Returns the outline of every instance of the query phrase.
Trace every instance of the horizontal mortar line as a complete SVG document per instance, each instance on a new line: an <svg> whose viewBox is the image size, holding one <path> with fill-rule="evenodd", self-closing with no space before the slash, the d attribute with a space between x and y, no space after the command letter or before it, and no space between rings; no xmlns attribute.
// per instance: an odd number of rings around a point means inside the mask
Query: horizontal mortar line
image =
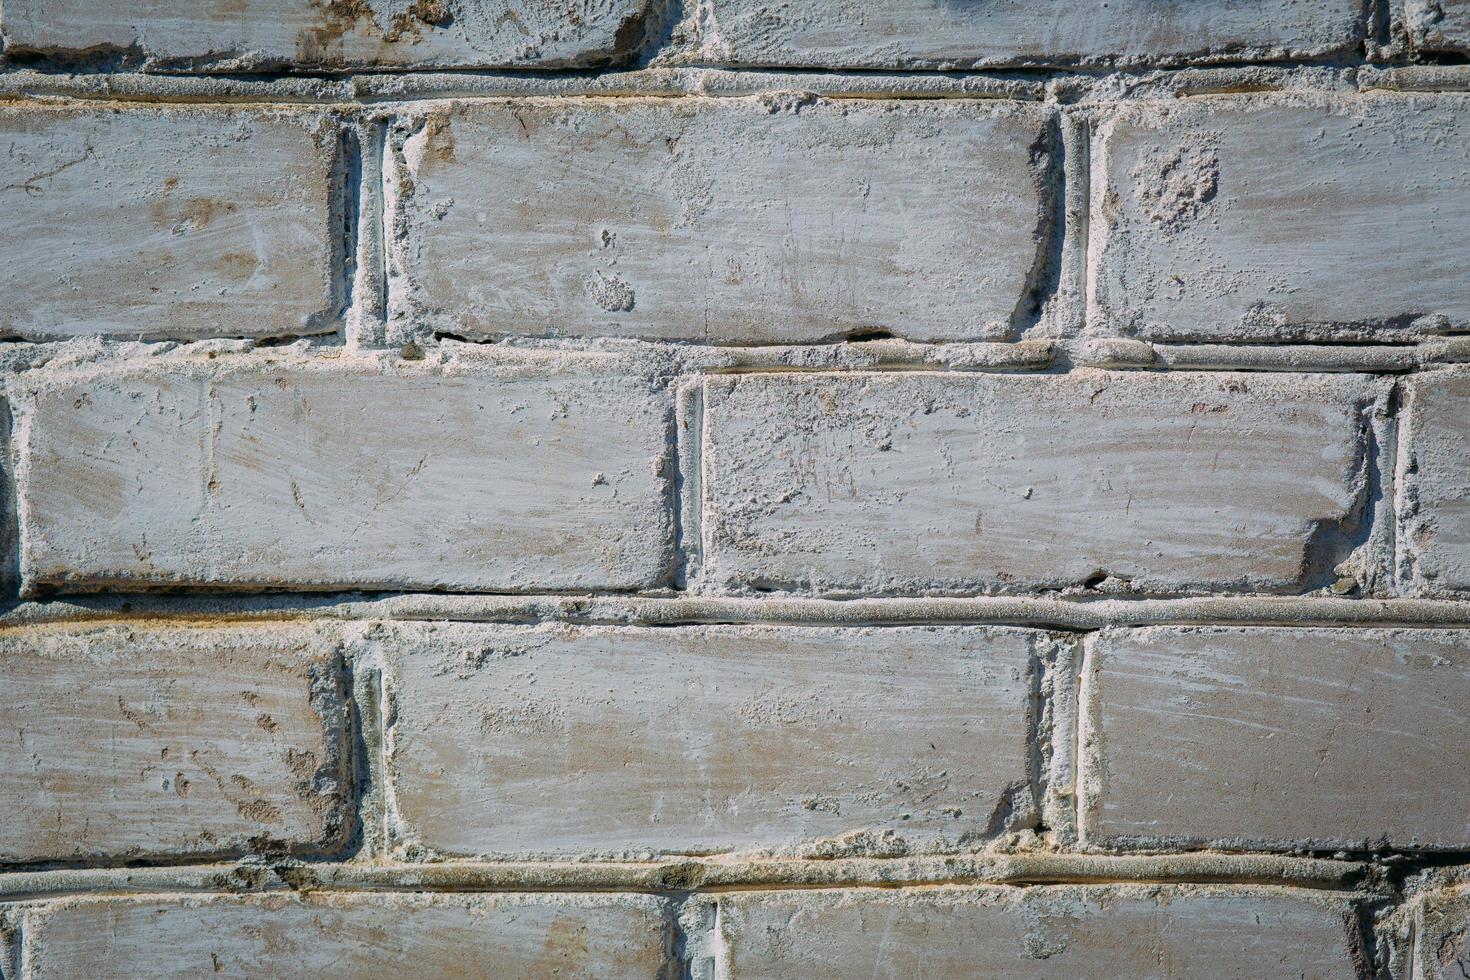
<svg viewBox="0 0 1470 980"><path fill-rule="evenodd" d="M788 597L760 598L688 596L642 597L607 595L510 595L422 593L306 595L292 594L174 596L135 594L15 602L0 612L0 628L85 621L174 619L180 621L379 620L670 626L731 624L812 626L1011 625L1086 631L1115 627L1159 625L1257 625L1337 627L1470 627L1470 599L1383 599L1316 596L1225 596L1141 599L1085 597L1069 599L1000 596L836 599Z"/></svg>
<svg viewBox="0 0 1470 980"><path fill-rule="evenodd" d="M407 103L459 98L536 97L736 97L783 89L809 91L837 98L988 98L1041 101L1054 97L1056 86L1072 83L1080 92L1074 101L1093 102L1088 86L1106 79L1138 82L1140 89L1101 95L1097 103L1161 97L1160 90L1185 83L1178 94L1197 96L1304 87L1300 80L1312 72L1344 77L1350 72L1364 76L1347 84L1360 91L1461 91L1470 86L1470 66L1354 61L1241 62L1126 68L1045 67L962 70L875 70L682 65L583 72L550 70L372 71L341 73L190 74L154 72L56 72L17 67L0 70L0 99L43 97L149 101L298 103L371 107L384 103ZM1325 91L1343 91L1342 86L1319 85Z"/></svg>
<svg viewBox="0 0 1470 980"><path fill-rule="evenodd" d="M593 335L572 339L563 336L495 333L472 337L438 330L434 338L448 350L516 354L543 349L571 353L589 349L602 353L675 353L686 359L688 371L714 373L726 370L745 370L753 367L777 370L824 370L828 365L855 366L888 365L925 368L975 364L989 366L1032 368L1049 366L1071 342L1060 339L970 340L911 340L885 332L881 337L828 337L785 343L768 340L716 342L684 338L651 339Z"/></svg>
<svg viewBox="0 0 1470 980"><path fill-rule="evenodd" d="M897 336L868 339L833 338L790 345L770 342L714 344L698 341L627 341L629 351L674 351L686 356L689 371L712 374L745 371L904 370L1037 370L1055 366L1189 370L1198 369L1377 371L1400 372L1470 361L1470 334L1442 334L1398 342L1192 342L1151 342L1125 337L1094 335L1071 338L1024 338L1010 341L912 340ZM472 350L494 350L506 340L515 343L511 351L535 349L542 344L556 350L576 350L563 338L500 335L478 339L439 333L438 340Z"/></svg>
<svg viewBox="0 0 1470 980"><path fill-rule="evenodd" d="M1290 371L1324 371L1401 372L1470 361L1470 336L1446 335L1427 337L1409 344L1293 343L1276 344L1218 343L1150 343L1152 360L1145 366L1171 370L1209 369L1232 369Z"/></svg>
<svg viewBox="0 0 1470 980"><path fill-rule="evenodd" d="M800 345L672 345L689 353L691 371L708 375L757 372L816 373L827 371L958 371L1023 373L1081 368L1163 371L1232 371L1406 373L1470 362L1470 336L1435 336L1419 342L1394 344L1332 343L1298 344L1240 343L1153 343L1118 337L1099 337L1001 342L922 342L896 338L868 341L840 341ZM697 363L700 351L709 351L708 364Z"/></svg>
<svg viewBox="0 0 1470 980"><path fill-rule="evenodd" d="M238 862L144 868L54 869L0 873L0 903L83 894L130 895L172 892L250 893L266 891L553 892L667 892L943 885L1151 884L1156 883L1273 885L1336 890L1363 890L1371 868L1367 863L1313 857L1195 853L1178 855L1136 856L1069 854L999 854L895 858L787 859L676 859L648 862L575 862L555 861L459 862L391 864Z"/></svg>
<svg viewBox="0 0 1470 980"><path fill-rule="evenodd" d="M440 334L441 346L464 356L516 364L531 351L609 352L587 344L612 339L623 343L612 350L633 359L671 354L680 358L682 374L695 375L876 371L899 372L1054 373L1081 368L1157 371L1235 371L1410 373L1470 362L1470 334L1433 335L1410 343L1154 343L1122 337L1095 336L1005 341L913 341L896 337L862 340L837 339L793 344L724 344L587 337L584 342L570 342L563 338L512 336L476 339ZM69 374L146 365L160 370L201 357L247 358L260 353L326 362L341 355L335 334L297 337L316 346L283 354L276 342L220 352L220 342L240 342L241 338L141 341L144 349L168 347L166 359L139 353L59 368ZM43 348L55 341L5 340L0 345ZM45 362L20 372L26 375L58 370ZM362 349L392 351L387 346Z"/></svg>
<svg viewBox="0 0 1470 980"><path fill-rule="evenodd" d="M1121 55L1114 60L1058 57L1039 57L951 67L794 64L744 62L702 58L689 49L652 51L642 65L629 62L588 67L563 66L383 66L361 65L333 68L288 62L282 68L228 71L208 68L130 66L99 70L80 60L67 61L64 55L38 58L46 67L34 67L38 59L30 55L0 63L0 74L138 77L188 81L213 79L252 83L285 82L348 83L367 78L387 84L418 79L515 79L549 81L581 81L684 72L718 72L735 75L786 74L864 78L875 80L932 79L973 79L1040 84L1057 79L1144 78L1193 75L1201 72L1270 69L1280 71L1321 70L1351 71L1464 67L1458 63L1447 63L1434 52L1367 57L1360 50L1301 57L1251 57L1248 53L1207 55L1147 56L1140 62Z"/></svg>
<svg viewBox="0 0 1470 980"><path fill-rule="evenodd" d="M628 79L653 80L712 74L735 76L808 76L813 78L862 79L873 82L934 81L1041 85L1054 80L1093 80L1107 78L1187 77L1205 72L1269 69L1282 72L1324 69L1342 71L1434 67L1443 69L1457 67L1407 59L1369 60L1359 55L1333 57L1264 59L1178 59L1172 64L1163 59L1153 64L1089 64L1063 60L957 67L877 67L730 63L693 57L676 57L640 66L627 64L597 68L553 67L360 67L315 71L308 65L272 70L237 71L154 68L90 69L84 64L37 68L18 59L0 66L0 75L64 79L108 78L156 80L176 84L220 83L358 86L396 88L415 83L580 84L616 83Z"/></svg>
<svg viewBox="0 0 1470 980"><path fill-rule="evenodd" d="M993 74L958 76L948 73L871 75L790 70L758 70L681 67L608 72L600 74L463 72L429 72L398 74L365 73L330 77L289 75L251 77L138 73L96 73L56 74L23 69L0 72L0 98L22 98L35 94L95 99L259 102L293 102L374 106L381 103L430 101L454 98L540 97L659 97L743 95L782 89L797 89L860 96L867 94L920 97L997 98L1040 101L1046 89L1041 80L1009 78Z"/></svg>

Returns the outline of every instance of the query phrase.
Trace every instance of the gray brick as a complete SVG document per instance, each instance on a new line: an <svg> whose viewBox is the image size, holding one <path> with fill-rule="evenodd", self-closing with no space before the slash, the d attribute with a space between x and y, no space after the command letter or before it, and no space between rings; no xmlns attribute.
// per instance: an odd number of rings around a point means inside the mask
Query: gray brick
<svg viewBox="0 0 1470 980"><path fill-rule="evenodd" d="M917 339L1009 338L1032 314L1031 291L1048 255L1052 206L1044 109L996 102L810 101L787 93L760 99L636 99L503 102L455 106L427 117L412 135L399 134L402 188L396 228L397 316L461 335L611 335L721 342L798 342L882 329Z"/></svg>
<svg viewBox="0 0 1470 980"><path fill-rule="evenodd" d="M482 626L402 626L380 633L391 699L388 759L400 837L408 845L459 855L708 853L736 849L824 853L850 846L947 848L1037 824L1044 776L1030 748L1044 663L1055 657L1045 633L1001 628L690 627L677 629Z"/></svg>
<svg viewBox="0 0 1470 980"><path fill-rule="evenodd" d="M4 814L0 863L233 855L276 841L301 850L332 849L341 841L350 804L345 742L346 709L333 642L321 633L299 627L173 628L81 625L10 630L0 634L0 809Z"/></svg>
<svg viewBox="0 0 1470 980"><path fill-rule="evenodd" d="M1350 0L1314 0L1286 3L1276 0L1210 3L1175 0L1113 0L1105 4L1078 3L1073 0L968 0L888 0L880 5L852 0L811 0L798 4L761 0L710 0L704 7L701 59L732 64L873 68L952 68L1068 62L1132 64L1152 62L1265 60L1349 52L1362 34L1362 6Z"/></svg>
<svg viewBox="0 0 1470 980"><path fill-rule="evenodd" d="M28 912L25 921L28 977L38 980L81 977L148 977L152 978L325 976L362 978L441 977L653 977L666 975L670 938L664 902L654 897L623 895L346 895L318 892L304 895L170 897L159 899L72 899Z"/></svg>
<svg viewBox="0 0 1470 980"><path fill-rule="evenodd" d="M721 898L719 918L729 980L763 977L1015 977L1113 980L1207 976L1254 980L1266 977L1348 980L1362 975L1355 969L1355 929L1349 905L1341 896L1276 888L1145 886L1061 887L770 892Z"/></svg>
<svg viewBox="0 0 1470 980"><path fill-rule="evenodd" d="M1456 95L1340 97L1299 95L1196 98L1127 107L1103 125L1093 152L1102 173L1094 190L1092 223L1096 271L1093 318L1097 326L1156 340L1324 340L1381 339L1470 326L1470 285L1461 273L1461 258L1470 245L1470 101Z"/></svg>
<svg viewBox="0 0 1470 980"><path fill-rule="evenodd" d="M28 104L0 106L0 144L7 148L0 195L8 241L25 245L8 249L0 273L0 336L48 340L95 334L131 337L265 337L326 332L334 329L345 295L336 169L340 138L337 124L317 112L193 107L61 108Z"/></svg>
<svg viewBox="0 0 1470 980"><path fill-rule="evenodd" d="M1465 0L1404 0L1403 7L1405 25L1412 48L1419 51L1458 53L1470 52L1470 3Z"/></svg>
<svg viewBox="0 0 1470 980"><path fill-rule="evenodd" d="M1406 465L1399 479L1399 526L1398 542L1402 575L1409 590L1426 595L1449 594L1470 588L1470 437L1465 420L1470 417L1470 373L1456 371L1423 375L1406 386Z"/></svg>
<svg viewBox="0 0 1470 980"><path fill-rule="evenodd" d="M83 59L103 52L144 59L150 67L176 70L245 71L285 67L344 68L556 67L598 64L628 58L642 38L645 0L576 0L570 4L543 0L261 0L199 0L187 5L149 0L5 0L4 34L11 54Z"/></svg>
<svg viewBox="0 0 1470 980"><path fill-rule="evenodd" d="M1174 373L1166 375L1080 371L1060 376L903 373L724 376L706 382L703 539L706 576L716 587L805 590L832 594L1013 592L1074 586L1104 578L1108 589L1158 593L1224 590L1292 592L1330 582L1332 567L1358 538L1367 489L1364 409L1376 387L1351 376Z"/></svg>
<svg viewBox="0 0 1470 980"><path fill-rule="evenodd" d="M666 459L670 409L651 382L627 373L627 363L597 355L567 355L496 368L470 359L441 368L427 362L380 368L370 361L227 359L154 363L141 369L58 375L21 400L22 573L26 589L133 589L164 584L288 589L393 588L511 591L649 587L661 581L670 565L671 525Z"/></svg>
<svg viewBox="0 0 1470 980"><path fill-rule="evenodd" d="M1234 628L1179 627L1105 632L1092 642L1084 671L1082 817L1084 841L1101 845L1340 849L1398 848L1463 849L1470 844L1470 820L1457 802L1470 788L1461 761L1470 750L1462 709L1470 691L1470 632L1449 630Z"/></svg>

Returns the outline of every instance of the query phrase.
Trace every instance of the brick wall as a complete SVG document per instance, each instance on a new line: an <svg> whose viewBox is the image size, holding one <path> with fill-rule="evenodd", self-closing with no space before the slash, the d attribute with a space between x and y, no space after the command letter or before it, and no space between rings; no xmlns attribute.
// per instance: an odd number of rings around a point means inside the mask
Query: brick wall
<svg viewBox="0 0 1470 980"><path fill-rule="evenodd" d="M1432 978L1470 975L1470 106L1470 0L973 0L569 0L4 0L0 13L0 367L5 442L0 501L0 979L113 976L1190 977Z"/></svg>

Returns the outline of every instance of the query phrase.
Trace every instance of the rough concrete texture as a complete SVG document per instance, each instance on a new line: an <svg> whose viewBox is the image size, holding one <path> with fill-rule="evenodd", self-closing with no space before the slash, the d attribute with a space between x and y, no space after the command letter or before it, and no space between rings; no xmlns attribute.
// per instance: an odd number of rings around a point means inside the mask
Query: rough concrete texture
<svg viewBox="0 0 1470 980"><path fill-rule="evenodd" d="M1465 201L1470 201L1470 143L1466 138L1467 101L1464 96L1348 98L1302 93L1200 98L1122 107L1103 122L1093 144L1095 179L1091 220L1094 326L1157 340L1342 340L1381 339L1470 327L1470 287L1465 286L1458 258L1470 245Z"/></svg>
<svg viewBox="0 0 1470 980"><path fill-rule="evenodd" d="M438 108L399 133L395 316L459 335L619 336L746 343L807 341L879 330L919 339L1009 339L1035 316L1035 296L1050 253L1054 151L1042 108L994 102L827 101L794 92L744 99L525 100Z"/></svg>
<svg viewBox="0 0 1470 980"><path fill-rule="evenodd" d="M853 594L1014 592L1082 586L1127 592L1255 591L1290 592L1323 586L1362 532L1369 441L1364 413L1379 388L1359 376L1080 372L1059 376L968 375L920 372L831 375L780 374L711 377L704 389L704 574L722 588Z"/></svg>
<svg viewBox="0 0 1470 980"><path fill-rule="evenodd" d="M849 978L956 977L976 976L1113 980L1122 976L1142 980L1205 976L1257 980L1264 978L1359 978L1360 947L1354 912L1339 896L1300 890L1141 886L1088 887L1062 886L1027 888L812 891L732 895L718 899L718 924L704 975L740 980L763 977Z"/></svg>
<svg viewBox="0 0 1470 980"><path fill-rule="evenodd" d="M297 335L331 331L345 299L340 240L344 232L339 203L340 126L322 112L191 107L98 108L0 104L0 146L5 147L0 192L7 240L25 245L8 249L0 269L0 336L43 340L95 334L178 338Z"/></svg>
<svg viewBox="0 0 1470 980"><path fill-rule="evenodd" d="M140 61L154 70L235 72L297 67L313 69L370 68L558 67L597 64L626 59L643 37L644 0L211 0L185 4L169 0L5 0L3 32L11 56L47 56L67 63L105 55Z"/></svg>
<svg viewBox="0 0 1470 980"><path fill-rule="evenodd" d="M1088 845L1148 847L1211 846L1235 849L1403 849L1460 850L1470 847L1470 818L1453 802L1463 791L1460 760L1469 749L1461 708L1470 689L1470 632L1457 630L1369 630L1183 627L1105 631L1089 641L1083 673L1080 788L1082 837Z"/></svg>
<svg viewBox="0 0 1470 980"><path fill-rule="evenodd" d="M1422 595L1447 594L1470 588L1470 432L1465 421L1470 417L1470 373L1458 371L1428 374L1408 385L1405 408L1406 436L1398 485L1400 524L1398 538L1400 572L1406 589Z"/></svg>
<svg viewBox="0 0 1470 980"><path fill-rule="evenodd" d="M0 862L81 861L108 862L168 856L195 858L262 850L333 851L350 831L351 776L347 759L347 708L341 668L330 638L310 627L167 628L86 625L0 631L0 793Z"/></svg>
<svg viewBox="0 0 1470 980"><path fill-rule="evenodd" d="M1417 51L1429 52L1470 53L1470 3L1465 0L1404 0L1403 12L1410 45Z"/></svg>
<svg viewBox="0 0 1470 980"><path fill-rule="evenodd" d="M1409 980L1461 980L1470 973L1470 891L1463 883L1446 888L1430 890L1416 897L1404 915L1408 929L1396 944L1393 977Z"/></svg>
<svg viewBox="0 0 1470 980"><path fill-rule="evenodd" d="M692 627L680 630L454 625L383 627L370 642L387 660L388 769L400 840L411 849L462 855L632 855L756 850L824 856L907 853L911 848L949 850L1038 825L1049 765L1050 715L1042 719L1041 691L1071 683L1070 647L1055 645L1045 633L1001 628L842 629L773 627ZM1071 773L1056 775L1070 794Z"/></svg>
<svg viewBox="0 0 1470 980"><path fill-rule="evenodd" d="M335 895L318 894L247 897L168 897L153 900L77 899L35 906L24 913L26 976L35 980L84 977L150 977L154 978L323 976L363 978L618 977L668 977L672 936L664 901L650 896L530 895L469 896L396 894Z"/></svg>
<svg viewBox="0 0 1470 980"><path fill-rule="evenodd" d="M628 361L603 355L530 355L520 364L483 365L473 357L389 365L361 358L180 359L162 370L60 372L18 400L23 576L26 590L138 589L164 585L305 589L377 587L500 591L651 588L662 581L671 563L667 413L657 391Z"/></svg>
<svg viewBox="0 0 1470 980"><path fill-rule="evenodd" d="M700 5L698 55L703 61L739 65L779 65L833 68L953 68L1064 63L1138 64L1312 57L1348 51L1363 34L1363 7L1349 0L1310 0L1288 3L1266 0L1231 3L1200 3L1189 0L1116 0L1103 4L1080 4L1070 0L893 0L879 5L854 0L824 0L797 4L775 0L706 0Z"/></svg>

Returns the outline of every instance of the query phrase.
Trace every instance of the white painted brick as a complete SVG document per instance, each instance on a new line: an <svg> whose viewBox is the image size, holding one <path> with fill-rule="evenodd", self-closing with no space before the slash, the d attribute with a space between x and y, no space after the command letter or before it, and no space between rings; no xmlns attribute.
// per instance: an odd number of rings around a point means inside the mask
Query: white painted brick
<svg viewBox="0 0 1470 980"><path fill-rule="evenodd" d="M652 587L670 568L669 415L662 392L619 359L595 355L548 356L513 367L461 359L441 368L427 362L380 368L367 360L241 357L209 362L155 363L138 370L59 375L22 399L21 474L22 575L27 589L137 588L163 584L300 589L384 588L510 591Z"/></svg>
<svg viewBox="0 0 1470 980"><path fill-rule="evenodd" d="M829 852L946 848L1036 824L1041 801L1040 748L1033 759L1029 734L1037 725L1043 665L1056 655L1045 633L1002 628L689 627L677 629L400 625L378 635L388 661L390 785L404 843L454 855L708 853L735 849Z"/></svg>
<svg viewBox="0 0 1470 980"><path fill-rule="evenodd" d="M339 126L317 112L194 107L62 108L22 104L0 106L0 145L6 147L4 174L0 179L0 210L9 243L0 273L0 336L47 340L95 334L143 337L277 336L332 331L345 297L338 181Z"/></svg>
<svg viewBox="0 0 1470 980"><path fill-rule="evenodd" d="M1248 0L1232 3L1142 0L1113 0L1105 4L1078 3L1073 0L967 0L888 0L880 5L851 0L820 0L797 4L763 0L711 0L705 6L701 58L730 64L873 68L958 68L1067 62L1136 64L1150 62L1267 60L1348 52L1361 35L1361 5L1350 0L1315 0L1287 3L1277 0Z"/></svg>
<svg viewBox="0 0 1470 980"><path fill-rule="evenodd" d="M1147 592L1226 590L1289 592L1323 585L1358 533L1367 485L1364 410L1377 386L1354 376L1174 373L1163 375L1082 370L1067 375L1025 376L909 372L724 376L706 381L703 538L706 578L716 587L880 594L1010 592L1073 586L1107 574L1103 588Z"/></svg>
<svg viewBox="0 0 1470 980"><path fill-rule="evenodd" d="M1470 53L1470 3L1465 0L1403 0L1404 18L1411 46L1418 51Z"/></svg>
<svg viewBox="0 0 1470 980"><path fill-rule="evenodd" d="M1136 886L1060 887L767 892L719 898L719 921L728 980L766 977L841 978L856 977L1010 977L1114 980L1122 976L1139 980L1210 976L1254 980L1271 977L1319 980L1356 978L1356 928L1351 908L1343 896L1278 888Z"/></svg>
<svg viewBox="0 0 1470 980"><path fill-rule="evenodd" d="M257 977L447 978L452 977L653 977L666 975L671 943L664 902L654 897L623 895L474 895L374 894L346 895L317 892L305 895L183 897L131 900L73 899L34 909L25 914L27 977L37 980L83 977L195 978L216 976Z"/></svg>
<svg viewBox="0 0 1470 980"><path fill-rule="evenodd" d="M1172 627L1105 632L1092 641L1084 671L1083 839L1093 844L1335 849L1403 848L1462 849L1470 845L1470 819L1458 804L1470 787L1462 762L1470 747L1462 710L1470 691L1470 631Z"/></svg>
<svg viewBox="0 0 1470 980"><path fill-rule="evenodd" d="M310 68L397 67L415 68L589 65L624 59L642 39L644 0L575 0L569 4L542 0L201 0L188 4L145 0L5 0L3 29L11 54L83 58L101 52L144 58L151 66L180 70L249 71L297 65Z"/></svg>
<svg viewBox="0 0 1470 980"><path fill-rule="evenodd" d="M1009 338L1034 313L1031 294L1049 254L1052 194L1045 109L1001 102L815 101L787 93L763 98L520 101L454 106L427 117L413 135L399 135L402 191L397 222L397 314L455 334L612 335L725 342L797 342L881 329L916 339Z"/></svg>
<svg viewBox="0 0 1470 980"><path fill-rule="evenodd" d="M1406 385L1407 457L1399 488L1399 544L1401 563L1407 587L1421 594L1447 594L1470 588L1470 432L1465 421L1470 417L1470 373L1457 371L1424 375Z"/></svg>
<svg viewBox="0 0 1470 980"><path fill-rule="evenodd" d="M1371 339L1470 326L1470 285L1462 274L1462 258L1470 244L1470 101L1458 95L1343 97L1297 95L1191 99L1129 106L1105 123L1096 139L1092 229L1095 259L1094 324L1150 339L1261 340Z"/></svg>
<svg viewBox="0 0 1470 980"><path fill-rule="evenodd" d="M300 627L174 628L81 625L19 629L0 633L0 861L6 863L198 856L240 853L275 841L305 850L334 848L344 835L350 789L345 741L346 707L333 641L322 633Z"/></svg>

